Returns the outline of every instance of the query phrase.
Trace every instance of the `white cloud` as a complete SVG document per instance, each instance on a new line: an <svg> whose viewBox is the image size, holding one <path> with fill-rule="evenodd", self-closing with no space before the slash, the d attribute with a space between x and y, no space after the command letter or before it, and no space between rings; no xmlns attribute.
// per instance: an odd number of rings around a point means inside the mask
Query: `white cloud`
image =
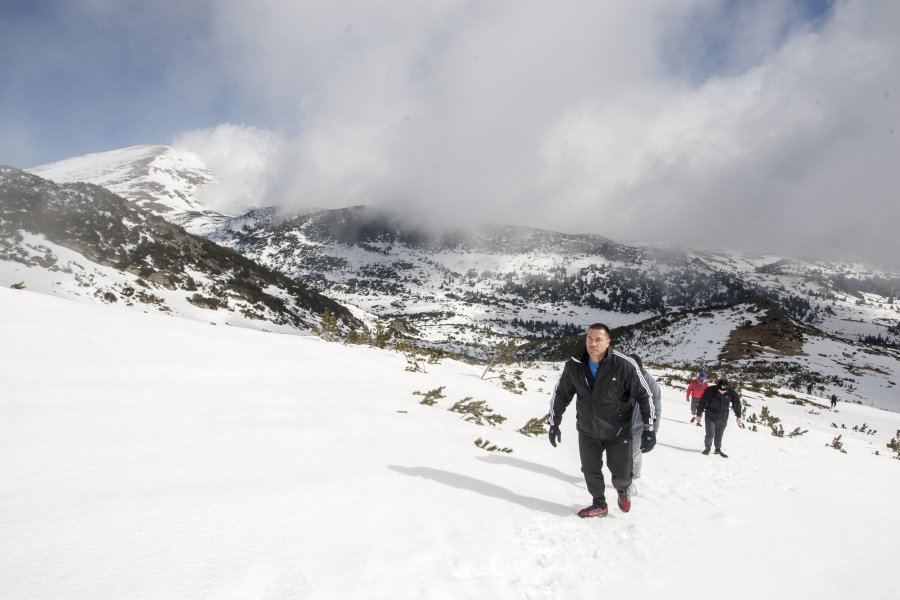
<svg viewBox="0 0 900 600"><path fill-rule="evenodd" d="M896 35L900 10L895 2L841 1L814 26L804 21L796 2L781 0L753 12L713 0L632 3L576 1L562 7L538 1L438 2L400 6L393 2L285 3L261 0L250 13L236 0L220 0L212 28L212 46L247 103L255 105L285 140L276 170L265 192L266 202L294 206L382 205L427 214L442 223L460 224L476 219L596 233L624 241L687 243L804 255L868 258L899 254L889 228L900 211L890 199L898 187L896 119L900 89ZM873 233L841 245L850 224Z"/></svg>
<svg viewBox="0 0 900 600"><path fill-rule="evenodd" d="M239 213L254 207L258 207L267 194L271 179L277 167L283 142L280 136L273 132L243 125L223 124L211 129L195 130L178 133L173 143L173 147L190 151L200 155L216 177L216 181L198 190L197 195L202 204L208 208L226 213Z"/></svg>
<svg viewBox="0 0 900 600"><path fill-rule="evenodd" d="M900 88L896 69L897 45L893 40L863 35L853 27L860 14L847 8L822 32L797 35L760 65L733 77L713 79L699 86L679 89L658 84L643 94L623 95L572 117L559 128L554 139L551 171L558 182L559 194L576 213L596 218L613 238L687 243L806 256L894 261L899 248L894 231L899 209L893 201L900 179L891 164L900 164L900 145L891 130L897 114L897 98L887 90ZM553 221L562 228L568 225L562 220Z"/></svg>

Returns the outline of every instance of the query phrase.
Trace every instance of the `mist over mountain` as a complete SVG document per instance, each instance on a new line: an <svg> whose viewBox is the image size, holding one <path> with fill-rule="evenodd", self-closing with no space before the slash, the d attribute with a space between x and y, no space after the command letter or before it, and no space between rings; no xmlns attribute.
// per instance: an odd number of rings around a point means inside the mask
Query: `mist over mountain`
<svg viewBox="0 0 900 600"><path fill-rule="evenodd" d="M588 323L603 322L617 329L622 346L655 362L690 369L702 364L735 377L775 377L788 386L815 384L844 393L853 389L859 399L882 396L896 384L899 307L894 298L900 282L897 274L857 264L811 261L770 255L756 256L733 252L622 244L601 235L578 235L500 224L444 231L418 224L415 216L364 206L286 214L271 206L232 216L207 210L196 199L197 190L214 176L194 159L166 147L143 147L65 161L34 169L64 181L85 177L115 187L126 199L202 236L351 310L365 331L387 330L397 339L478 359L490 357L499 343L511 340L522 345L522 357L557 358L577 341ZM858 377L861 372L875 373L877 383L863 385ZM863 368L854 361L870 354L881 357ZM720 326L704 329L704 318L712 318ZM828 352L810 352L810 348L824 344ZM829 357L818 365L816 355Z"/></svg>
<svg viewBox="0 0 900 600"><path fill-rule="evenodd" d="M893 597L900 496L900 234L900 0L780 0L405 2L11 0L0 11L0 495L0 600L262 599L269 600L579 600L599 595L679 600L722 594L728 600L881 600ZM660 386L652 430L624 443L600 466L635 459L600 493L584 445L585 398L560 406L561 370L585 358L586 328L597 321L610 325L614 355L631 355ZM735 389L733 411L696 420L685 390L700 370ZM637 391L604 361L599 370L623 402L587 407L588 419L630 412Z"/></svg>

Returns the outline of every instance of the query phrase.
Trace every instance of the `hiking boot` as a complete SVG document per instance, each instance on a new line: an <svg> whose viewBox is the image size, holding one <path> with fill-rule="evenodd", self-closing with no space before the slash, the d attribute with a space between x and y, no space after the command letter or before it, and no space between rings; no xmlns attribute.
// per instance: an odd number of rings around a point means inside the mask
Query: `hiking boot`
<svg viewBox="0 0 900 600"><path fill-rule="evenodd" d="M692 417L690 421L691 424L692 422L692 424L696 421L696 417Z"/></svg>
<svg viewBox="0 0 900 600"><path fill-rule="evenodd" d="M582 509L577 513L579 517L583 518L606 517L608 513L607 505L605 503L602 505L593 504Z"/></svg>
<svg viewBox="0 0 900 600"><path fill-rule="evenodd" d="M703 426L702 425L699 418L698 420L697 418L696 423L696 425L699 427Z"/></svg>
<svg viewBox="0 0 900 600"><path fill-rule="evenodd" d="M716 451L715 449L715 454L720 456L723 458L728 458L728 455L723 452L722 451L717 449Z"/></svg>
<svg viewBox="0 0 900 600"><path fill-rule="evenodd" d="M627 490L618 490L618 507L624 512L629 512L631 505L631 500Z"/></svg>
<svg viewBox="0 0 900 600"><path fill-rule="evenodd" d="M707 455L710 453L710 449L709 448L705 448L700 454Z"/></svg>

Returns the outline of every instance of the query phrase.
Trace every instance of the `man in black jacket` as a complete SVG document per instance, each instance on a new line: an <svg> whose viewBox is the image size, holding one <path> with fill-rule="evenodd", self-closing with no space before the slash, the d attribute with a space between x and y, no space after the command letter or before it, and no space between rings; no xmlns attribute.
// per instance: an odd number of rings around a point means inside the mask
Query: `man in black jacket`
<svg viewBox="0 0 900 600"><path fill-rule="evenodd" d="M698 403L698 417L706 412L705 426L706 430L704 455L708 455L713 441L715 445L715 454L725 458L729 457L721 449L722 438L724 430L727 425L729 404L735 415L738 426L742 423L740 401L736 392L728 384L726 380L720 379L715 386L708 387Z"/></svg>
<svg viewBox="0 0 900 600"><path fill-rule="evenodd" d="M554 448L561 439L560 425L563 413L576 395L576 421L582 470L593 504L578 512L579 517L603 517L609 514L605 497L605 483L602 471L604 450L612 479L612 484L618 492L618 506L624 512L630 511L631 501L627 491L632 481L631 421L635 403L639 404L644 430L642 436L641 451L651 451L656 441L652 425L654 421L654 406L650 399L650 389L634 359L611 348L610 330L606 325L598 323L589 327L586 338L586 351L566 362L561 376L551 397L549 439Z"/></svg>

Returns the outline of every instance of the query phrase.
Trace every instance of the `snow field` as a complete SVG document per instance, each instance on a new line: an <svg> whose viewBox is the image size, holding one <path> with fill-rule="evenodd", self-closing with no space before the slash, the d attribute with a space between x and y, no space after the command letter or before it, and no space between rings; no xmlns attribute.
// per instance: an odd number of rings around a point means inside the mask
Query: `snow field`
<svg viewBox="0 0 900 600"><path fill-rule="evenodd" d="M618 512L612 490L609 518L581 521L574 513L589 501L580 473L573 405L563 419L562 444L554 450L544 437L528 438L515 431L531 418L543 415L561 364L526 370L529 391L519 397L480 377L483 367L445 361L422 374L405 372L406 359L394 352L322 342L316 338L265 333L69 301L31 292L0 289L3 393L0 402L0 587L9 598L582 598L602 593L693 599L700 589L727 590L727 597L888 598L893 546L900 519L895 511L900 465L882 445L900 425L900 415L857 405L841 404L836 414L747 395L755 412L767 403L788 432L800 424L810 432L794 440L740 429L730 420L723 446L731 457L701 456L703 429L692 425L683 389L665 387L658 448L647 455L631 513ZM467 423L446 409L465 396L481 399L509 420L494 429ZM442 386L447 397L431 408L412 393ZM514 449L513 454L489 453L472 444L477 437ZM829 427L831 422L877 427L877 437ZM841 432L847 455L824 446Z"/></svg>

